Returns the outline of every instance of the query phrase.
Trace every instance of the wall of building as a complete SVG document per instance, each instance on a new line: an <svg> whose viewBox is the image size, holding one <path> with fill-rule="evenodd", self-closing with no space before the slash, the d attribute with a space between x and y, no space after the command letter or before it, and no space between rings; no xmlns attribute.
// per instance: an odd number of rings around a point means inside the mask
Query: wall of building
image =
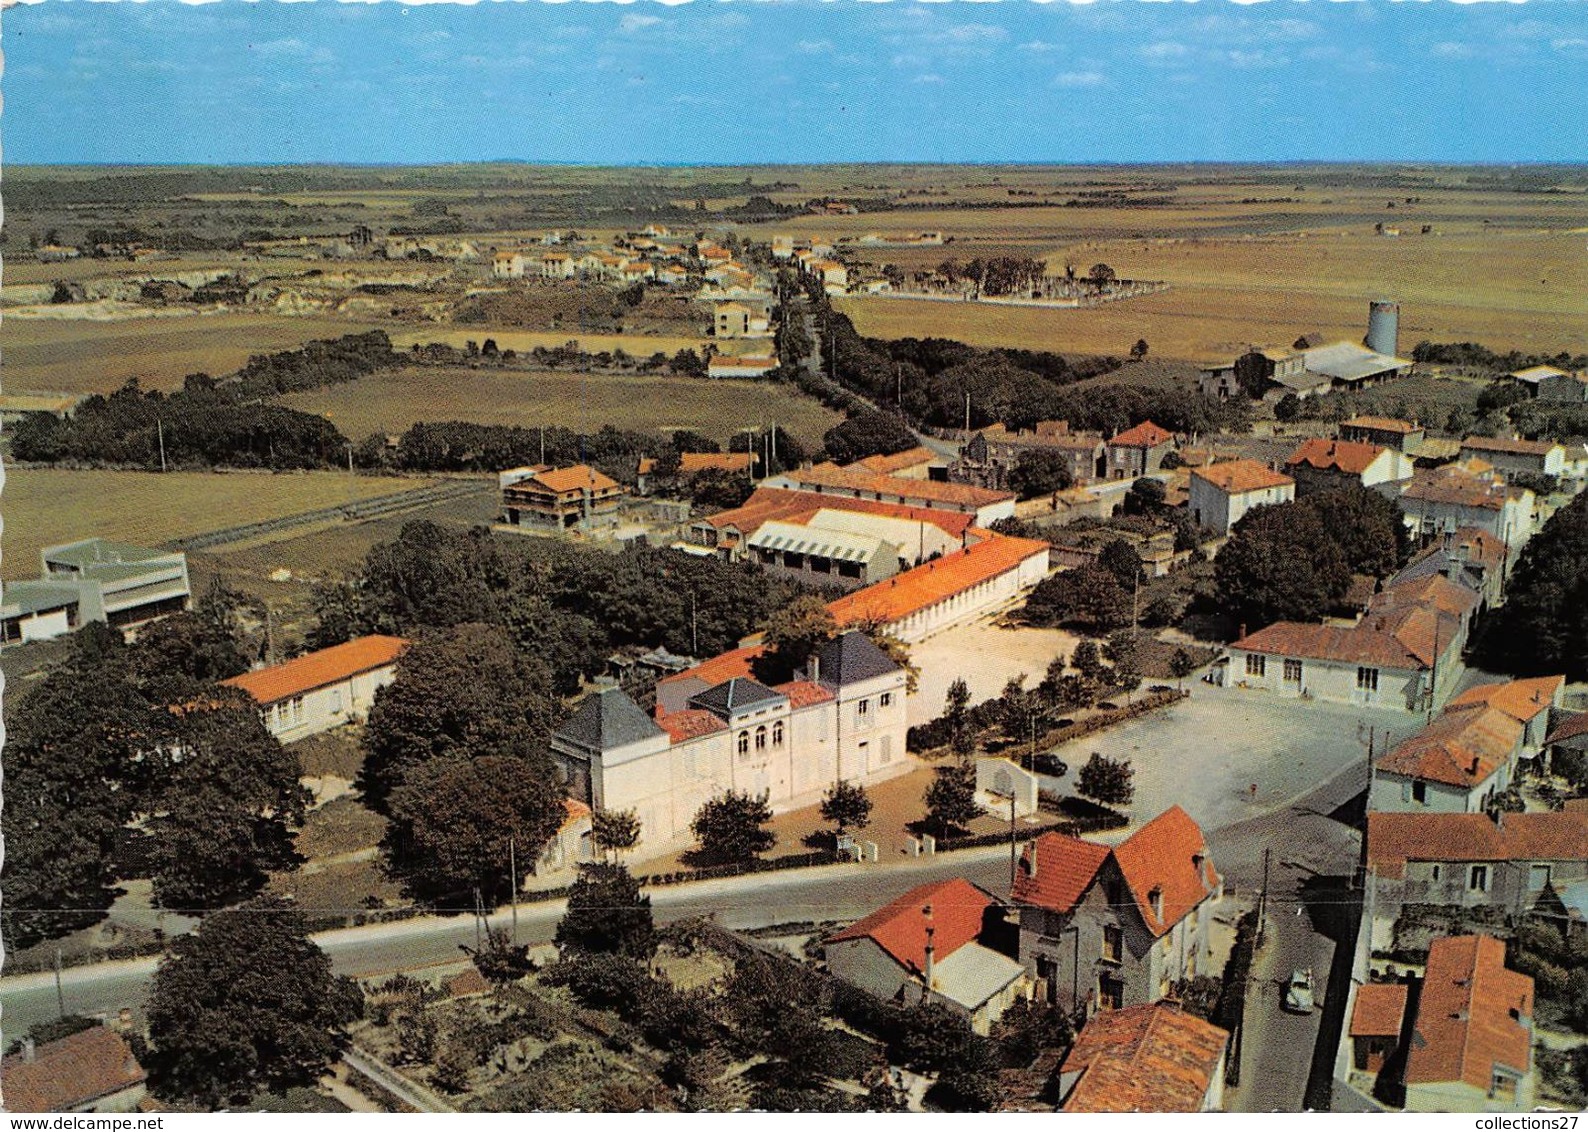
<svg viewBox="0 0 1588 1132"><path fill-rule="evenodd" d="M348 679L264 706L261 713L268 729L283 743L292 742L365 717L373 702L376 690L392 682L396 667L392 665L354 675Z"/></svg>
<svg viewBox="0 0 1588 1132"><path fill-rule="evenodd" d="M869 937L839 941L825 944L824 953L829 969L834 976L885 1001L892 1002L903 989L907 1006L920 1002L923 986Z"/></svg>
<svg viewBox="0 0 1588 1132"><path fill-rule="evenodd" d="M1414 780L1408 777L1375 770L1369 809L1374 812L1423 813L1482 813L1488 800L1505 789L1511 779L1510 766L1504 765L1488 779L1470 790L1455 785L1423 780L1424 798L1421 802L1414 800Z"/></svg>
<svg viewBox="0 0 1588 1132"><path fill-rule="evenodd" d="M1273 655L1264 656L1264 671L1261 675L1248 672L1247 657L1255 654L1231 647L1228 665L1224 667L1223 686L1259 689L1279 695L1299 698L1305 693L1316 699L1329 702L1370 706L1396 707L1411 712L1427 710L1425 699L1426 678L1422 670L1379 668L1377 692L1360 689L1357 685L1359 664L1301 657L1301 677L1299 681L1285 680L1284 657Z"/></svg>
<svg viewBox="0 0 1588 1132"><path fill-rule="evenodd" d="M1477 1088L1465 1082L1454 1082L1406 1085L1404 1110L1411 1112L1471 1113L1476 1112L1526 1112L1533 1107L1533 1074L1522 1082L1514 1099L1491 1098L1486 1090Z"/></svg>
<svg viewBox="0 0 1588 1132"><path fill-rule="evenodd" d="M906 643L916 643L938 632L1006 605L1037 585L1048 573L1047 556L1039 554L1020 563L1009 571L980 583L936 604L906 616L890 624L892 631Z"/></svg>

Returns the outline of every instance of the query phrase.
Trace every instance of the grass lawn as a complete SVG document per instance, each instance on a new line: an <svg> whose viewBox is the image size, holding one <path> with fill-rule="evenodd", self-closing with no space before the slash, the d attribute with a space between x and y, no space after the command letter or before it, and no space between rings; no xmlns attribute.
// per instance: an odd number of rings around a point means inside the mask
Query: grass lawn
<svg viewBox="0 0 1588 1132"><path fill-rule="evenodd" d="M237 371L252 355L296 348L309 341L361 332L368 327L348 320L285 317L260 314L226 313L175 317L126 319L113 321L4 318L5 387L8 392L57 391L72 393L109 392L136 376L145 388L179 389L186 374L204 372L217 376Z"/></svg>
<svg viewBox="0 0 1588 1132"><path fill-rule="evenodd" d="M681 378L676 376L424 367L413 367L284 398L290 407L327 416L344 434L357 438L380 432L398 434L420 421L466 420L484 424L525 426L558 425L593 433L606 424L639 431L692 429L722 441L741 430L775 421L797 437L813 445L842 418L789 387L772 383Z"/></svg>
<svg viewBox="0 0 1588 1132"><path fill-rule="evenodd" d="M347 502L352 494L365 498L417 488L426 480L394 477L349 477L343 473L264 474L187 472L157 473L91 470L13 469L4 478L4 577L10 579L37 577L41 547L98 535L149 546L182 536L334 506Z"/></svg>

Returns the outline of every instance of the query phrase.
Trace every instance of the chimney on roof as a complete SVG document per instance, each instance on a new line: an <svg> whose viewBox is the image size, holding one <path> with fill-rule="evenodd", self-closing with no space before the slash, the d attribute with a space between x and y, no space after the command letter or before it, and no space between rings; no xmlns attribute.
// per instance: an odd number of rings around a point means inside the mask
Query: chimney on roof
<svg viewBox="0 0 1588 1132"><path fill-rule="evenodd" d="M36 1047L34 1039L30 1037L23 1037L21 1044L21 1052L24 1063L33 1063L36 1059Z"/></svg>
<svg viewBox="0 0 1588 1132"><path fill-rule="evenodd" d="M925 958L924 971L924 977L926 993L924 999L929 997L933 987L935 951L935 926L931 904L926 904L923 909L923 914L926 923L925 934L926 941L924 954Z"/></svg>
<svg viewBox="0 0 1588 1132"><path fill-rule="evenodd" d="M1469 774L1475 775L1478 771L1480 763L1480 758L1476 755L1474 755L1471 760L1471 764L1469 770Z"/></svg>
<svg viewBox="0 0 1588 1132"><path fill-rule="evenodd" d="M812 682L819 682L820 678L820 662L819 655L813 653L810 657L807 664L807 671L808 679Z"/></svg>

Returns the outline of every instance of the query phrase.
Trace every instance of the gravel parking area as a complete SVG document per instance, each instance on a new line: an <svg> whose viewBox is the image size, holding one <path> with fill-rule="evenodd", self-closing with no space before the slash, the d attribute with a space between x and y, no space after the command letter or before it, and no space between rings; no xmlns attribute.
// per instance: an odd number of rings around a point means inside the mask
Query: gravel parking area
<svg viewBox="0 0 1588 1132"><path fill-rule="evenodd" d="M1052 659L1061 652L1068 657L1079 638L1063 630L1028 628L999 628L992 615L949 629L911 647L912 661L921 669L920 688L908 702L907 716L910 726L926 723L942 714L948 688L955 679L963 677L970 686L972 704L998 696L1009 679L1024 672L1029 677L1028 686L1040 681Z"/></svg>
<svg viewBox="0 0 1588 1132"><path fill-rule="evenodd" d="M1136 821L1146 821L1171 805L1178 803L1208 831L1284 805L1355 762L1365 763L1370 729L1375 728L1381 752L1386 729L1397 742L1422 727L1423 717L1400 711L1277 698L1249 690L1220 688L1197 681L1187 683L1192 697L1171 707L1053 749L1071 768L1067 778L1049 781L1049 787L1071 794L1079 769L1094 750L1113 758L1129 758L1134 766L1136 794L1130 812Z"/></svg>

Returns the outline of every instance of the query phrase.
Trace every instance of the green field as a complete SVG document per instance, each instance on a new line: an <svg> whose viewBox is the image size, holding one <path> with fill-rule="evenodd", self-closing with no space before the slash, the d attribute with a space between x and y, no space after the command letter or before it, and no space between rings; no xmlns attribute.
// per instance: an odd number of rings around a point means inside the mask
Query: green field
<svg viewBox="0 0 1588 1132"><path fill-rule="evenodd" d="M800 439L814 445L841 417L787 386L763 382L696 379L670 376L532 370L476 370L459 367L414 367L370 376L351 383L285 397L285 405L326 416L345 434L357 440L375 433L399 434L415 423L462 420L494 425L559 426L592 433L607 424L638 431L693 430L722 441L739 431L775 422Z"/></svg>
<svg viewBox="0 0 1588 1132"><path fill-rule="evenodd" d="M188 373L203 372L218 376L238 370L251 355L295 348L309 341L360 332L368 327L350 321L227 312L220 314L114 320L4 318L0 339L4 352L4 381L6 392L53 391L72 393L110 392L134 376L147 388L176 389Z"/></svg>
<svg viewBox="0 0 1588 1132"><path fill-rule="evenodd" d="M9 579L38 577L40 548L95 535L149 546L188 535L335 506L349 501L414 489L429 481L413 478L357 476L328 472L281 474L175 472L166 474L100 470L13 469L8 471L0 501L5 519L0 576Z"/></svg>

